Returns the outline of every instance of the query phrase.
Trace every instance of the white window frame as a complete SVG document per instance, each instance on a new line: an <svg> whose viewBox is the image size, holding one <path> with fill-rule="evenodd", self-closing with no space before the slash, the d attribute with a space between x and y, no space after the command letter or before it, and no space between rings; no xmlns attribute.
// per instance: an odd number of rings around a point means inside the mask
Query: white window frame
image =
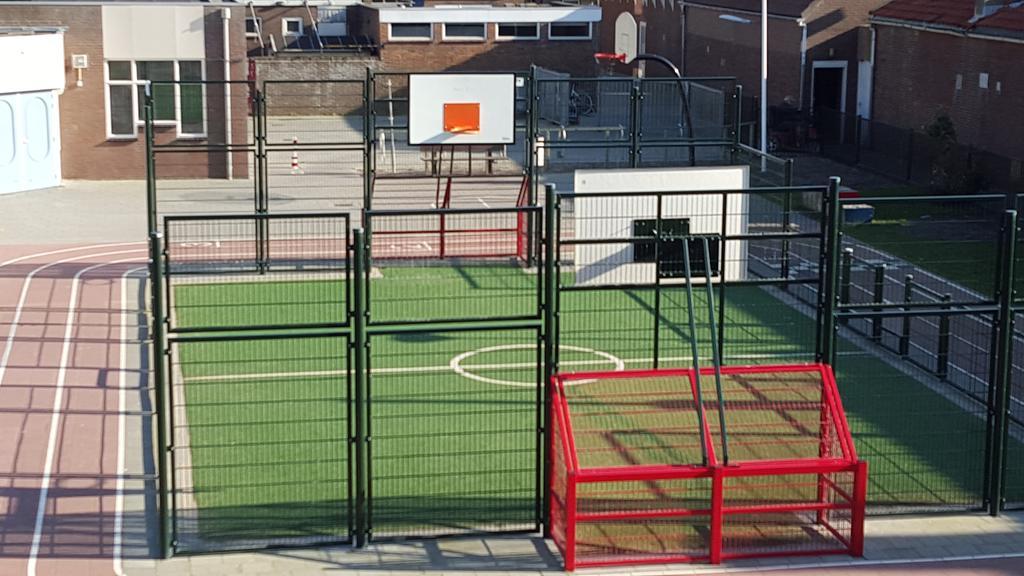
<svg viewBox="0 0 1024 576"><path fill-rule="evenodd" d="M816 70L824 68L841 69L842 75L840 112L845 113L847 104L848 61L842 60L821 60L812 62L811 95L811 109L814 110L816 105L814 98L814 84L816 76Z"/></svg>
<svg viewBox="0 0 1024 576"><path fill-rule="evenodd" d="M263 23L263 18L259 17L247 16L245 20L247 25L250 20L255 22L255 32L250 32L247 30L245 34L246 38L257 38L261 36L262 29Z"/></svg>
<svg viewBox="0 0 1024 576"><path fill-rule="evenodd" d="M303 19L298 17L281 18L282 32L282 36L287 37L299 37L304 35L305 28ZM289 32L287 24L297 22L299 27L298 32Z"/></svg>
<svg viewBox="0 0 1024 576"><path fill-rule="evenodd" d="M593 39L593 23L589 22L550 22L547 27L548 29L548 39L556 41L587 41ZM552 31L554 25L586 25L588 32L586 36L555 36Z"/></svg>
<svg viewBox="0 0 1024 576"><path fill-rule="evenodd" d="M442 23L442 41L449 42L485 42L487 39L487 31L488 27L486 23L482 22L455 22L447 23ZM457 25L480 26L482 29L482 35L473 37L459 36L452 37L447 34L447 29L450 24L453 25Z"/></svg>
<svg viewBox="0 0 1024 576"><path fill-rule="evenodd" d="M136 140L138 136L138 127L139 123L137 115L137 86L135 62L129 60L130 76L129 80L110 80L109 61L104 60L104 95L106 139L114 141L119 140ZM132 125L134 129L133 134L113 134L112 129L112 120L110 90L111 85L116 86L130 86L131 102L130 107L132 111L133 119ZM115 58L114 61L124 61Z"/></svg>
<svg viewBox="0 0 1024 576"><path fill-rule="evenodd" d="M495 41L519 41L540 40L540 22L509 22L507 23L503 22L501 23L495 23ZM533 36L504 36L500 34L500 27L502 24L516 26L524 26L533 25L535 32Z"/></svg>
<svg viewBox="0 0 1024 576"><path fill-rule="evenodd" d="M125 61L129 63L130 71L130 80L109 80L109 60L104 60L104 103L106 139L112 141L137 140L139 129L145 126L145 118L139 116L138 87L147 85L149 81L139 80L137 68L138 60L110 59L117 62ZM135 130L133 134L112 134L110 86L131 86L131 106ZM171 120L154 120L154 126L174 127L177 139L206 139L208 135L208 115L204 108L203 119L203 133L187 133L182 131L181 116L180 71L180 61L171 59L174 84L174 100L175 118ZM202 60L190 60L200 62L201 82L206 80L206 62ZM202 102L206 102L206 85L202 83ZM149 62L168 61L159 59L146 59L141 61Z"/></svg>
<svg viewBox="0 0 1024 576"><path fill-rule="evenodd" d="M388 23L388 36L389 42L433 42L434 28L433 23L417 22L410 22L406 23ZM393 34L393 28L397 24L427 25L429 30L429 36L425 37L400 37L396 38Z"/></svg>

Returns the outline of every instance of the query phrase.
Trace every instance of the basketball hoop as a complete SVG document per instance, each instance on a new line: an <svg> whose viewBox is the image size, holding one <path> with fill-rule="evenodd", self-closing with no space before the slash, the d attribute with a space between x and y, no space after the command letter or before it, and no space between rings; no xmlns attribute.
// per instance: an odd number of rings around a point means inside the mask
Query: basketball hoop
<svg viewBox="0 0 1024 576"><path fill-rule="evenodd" d="M625 63L626 59L626 54L624 53L614 54L616 53L595 53L594 56L595 60L599 62L604 61L617 61L621 63Z"/></svg>
<svg viewBox="0 0 1024 576"><path fill-rule="evenodd" d="M624 64L626 59L626 54L604 53L595 53L594 58L599 68L602 75L613 75L616 64Z"/></svg>

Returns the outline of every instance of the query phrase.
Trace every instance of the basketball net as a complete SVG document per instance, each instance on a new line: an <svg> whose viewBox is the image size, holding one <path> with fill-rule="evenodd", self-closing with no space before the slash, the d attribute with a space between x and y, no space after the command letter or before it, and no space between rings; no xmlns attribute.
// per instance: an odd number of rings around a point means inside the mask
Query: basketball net
<svg viewBox="0 0 1024 576"><path fill-rule="evenodd" d="M611 76L615 75L615 66L620 63L624 63L625 59L625 54L603 53L595 53L594 56L598 69L599 75L604 76Z"/></svg>

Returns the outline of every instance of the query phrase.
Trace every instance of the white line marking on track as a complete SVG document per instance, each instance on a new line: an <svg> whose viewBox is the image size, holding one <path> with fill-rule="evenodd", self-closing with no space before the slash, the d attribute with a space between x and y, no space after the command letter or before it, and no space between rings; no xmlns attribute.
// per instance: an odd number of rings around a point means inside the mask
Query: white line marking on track
<svg viewBox="0 0 1024 576"><path fill-rule="evenodd" d="M12 348L31 283L35 275L53 266L89 258L100 257L144 251L144 249L133 249L81 255L42 265L32 270L25 278L15 310L15 314L11 322L11 328L6 340L4 351L0 359L0 386L2 386Z"/></svg>
<svg viewBox="0 0 1024 576"><path fill-rule="evenodd" d="M2 268L32 258L52 255L82 250L93 249L106 248L118 246L124 246L140 244L144 244L144 242L122 242L120 243L115 243L88 245L36 253L20 256L4 262L0 262L0 268Z"/></svg>
<svg viewBox="0 0 1024 576"><path fill-rule="evenodd" d="M486 208L490 208L489 204L484 200L483 199L478 197L477 199L479 203L480 203Z"/></svg>
<svg viewBox="0 0 1024 576"><path fill-rule="evenodd" d="M96 264L80 270L73 276L60 360L59 364L46 453L33 534L26 572L28 576L36 576L36 571L50 481L52 473L53 461L61 415L61 408L74 327L75 310L81 277L86 273L98 268L131 260L137 260L137 257ZM120 252L137 252L141 250L129 250Z"/></svg>
<svg viewBox="0 0 1024 576"><path fill-rule="evenodd" d="M113 571L116 576L124 576L122 557L123 531L124 490L124 478L127 472L125 464L126 457L125 450L127 358L128 343L127 336L127 326L129 317L134 314L137 318L139 310L129 309L127 303L128 277L135 272L146 270L146 267L139 267L126 271L121 278L121 287L120 304L121 316L119 336L121 344L119 352L117 451L115 498L114 536L112 553L113 559Z"/></svg>

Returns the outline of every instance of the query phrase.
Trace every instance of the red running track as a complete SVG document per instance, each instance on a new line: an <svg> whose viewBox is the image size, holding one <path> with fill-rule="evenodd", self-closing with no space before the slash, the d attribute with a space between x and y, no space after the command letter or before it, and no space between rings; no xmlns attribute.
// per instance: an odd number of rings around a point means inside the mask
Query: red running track
<svg viewBox="0 0 1024 576"><path fill-rule="evenodd" d="M138 431L141 411L126 412L126 402L138 406L140 393L146 390L146 377L137 366L129 368L125 359L139 357L140 305L137 279L145 275L145 243L123 243L88 246L0 247L0 575L119 575L123 550L123 501L126 467L139 469L140 454L125 455L126 421ZM145 521L135 520L132 526L142 526L141 541L145 542ZM135 517L144 516L143 510L133 510ZM132 445L143 445L142 439L134 438ZM136 493L142 483L132 482Z"/></svg>

